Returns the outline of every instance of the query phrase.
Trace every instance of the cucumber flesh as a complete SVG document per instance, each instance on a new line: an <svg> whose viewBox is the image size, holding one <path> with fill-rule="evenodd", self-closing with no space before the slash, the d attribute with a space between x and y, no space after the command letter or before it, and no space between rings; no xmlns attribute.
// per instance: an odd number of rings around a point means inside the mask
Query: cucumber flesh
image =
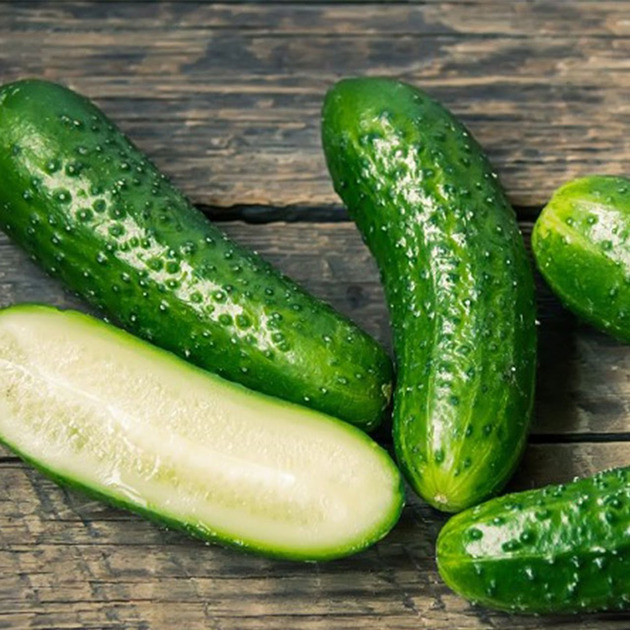
<svg viewBox="0 0 630 630"><path fill-rule="evenodd" d="M274 556L307 560L327 559L351 554L382 538L397 521L403 502L400 475L387 453L360 430L322 414L259 394L200 370L170 354L98 320L80 313L32 305L8 308L0 313L0 441L60 482L86 489L102 498L198 536Z"/></svg>

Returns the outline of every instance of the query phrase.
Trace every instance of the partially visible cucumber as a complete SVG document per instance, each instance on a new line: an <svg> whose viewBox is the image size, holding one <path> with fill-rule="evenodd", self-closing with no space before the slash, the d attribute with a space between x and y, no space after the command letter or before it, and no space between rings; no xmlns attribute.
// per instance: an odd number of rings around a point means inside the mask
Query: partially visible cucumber
<svg viewBox="0 0 630 630"><path fill-rule="evenodd" d="M185 199L143 154L87 99L59 85L30 79L0 87L0 226L46 270L59 277L70 287L131 331L202 367L257 390L320 410L369 430L378 424L391 396L392 364L382 348L354 324L311 296L250 251L232 242Z"/></svg>
<svg viewBox="0 0 630 630"><path fill-rule="evenodd" d="M58 481L81 488L107 500L200 537L274 556L305 560L329 559L354 553L379 540L395 523L401 511L403 496L399 473L388 455L360 430L321 414L259 394L205 372L122 331L83 314L35 306L19 306L0 311L0 441Z"/></svg>
<svg viewBox="0 0 630 630"><path fill-rule="evenodd" d="M555 613L621 609L630 607L630 467L605 472L565 485L559 485L500 497L453 517L440 532L437 544L437 564L444 581L457 593L483 606L515 612L538 613Z"/></svg>
<svg viewBox="0 0 630 630"><path fill-rule="evenodd" d="M538 267L545 279L564 304L587 322L625 341L630 341L630 179L624 177L602 176L590 176L571 181L557 190L536 221L532 237L532 247Z"/></svg>
<svg viewBox="0 0 630 630"><path fill-rule="evenodd" d="M335 186L380 266L391 315L398 372L394 404L394 440L398 459L413 487L433 506L446 511L458 511L481 501L501 488L514 470L525 444L533 400L536 344L533 278L515 216L483 152L465 128L445 108L418 89L396 81L381 79L351 79L341 81L328 92L323 109L323 145Z"/></svg>

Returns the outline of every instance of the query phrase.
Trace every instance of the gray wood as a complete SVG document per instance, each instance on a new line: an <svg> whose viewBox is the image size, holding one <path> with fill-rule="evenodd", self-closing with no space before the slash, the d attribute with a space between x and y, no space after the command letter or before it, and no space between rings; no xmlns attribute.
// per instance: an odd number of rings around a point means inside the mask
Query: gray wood
<svg viewBox="0 0 630 630"><path fill-rule="evenodd" d="M433 556L434 541L445 518L412 496L399 523L387 539L355 557L324 564L303 564L268 560L208 546L91 499L75 491L61 489L24 464L0 460L0 627L109 628L202 628L267 630L271 628L339 629L369 627L398 629L506 627L514 630L546 627L604 629L628 628L630 613L559 618L516 617L484 611L453 595L438 577ZM512 489L525 489L552 480L559 482L629 461L627 443L602 444L540 445L530 447Z"/></svg>
<svg viewBox="0 0 630 630"><path fill-rule="evenodd" d="M0 75L5 81L31 75L62 81L92 97L199 203L227 207L240 204L327 205L336 203L319 146L319 111L325 90L341 76L360 74L392 75L425 87L462 117L489 152L514 202L525 210L540 207L557 185L572 177L596 171L608 173L630 172L629 102L630 86L627 69L630 46L627 5L622 2L494 2L393 4L307 4L117 3L0 3Z"/></svg>

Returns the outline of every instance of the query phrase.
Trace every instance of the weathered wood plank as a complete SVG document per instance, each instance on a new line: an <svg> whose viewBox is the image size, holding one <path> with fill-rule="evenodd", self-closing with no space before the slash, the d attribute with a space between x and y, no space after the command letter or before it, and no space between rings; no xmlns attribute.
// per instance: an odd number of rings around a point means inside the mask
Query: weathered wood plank
<svg viewBox="0 0 630 630"><path fill-rule="evenodd" d="M65 82L95 98L175 179L197 202L224 207L241 204L328 205L336 203L319 146L319 110L324 92L339 76L357 74L393 75L423 85L460 115L487 149L516 205L538 208L561 181L590 172L630 172L630 108L630 80L627 71L630 52L630 25L623 2L560 3L496 2L477 3L427 3L408 5L321 5L169 3L16 3L0 4L0 76L6 81L31 74Z"/></svg>
<svg viewBox="0 0 630 630"><path fill-rule="evenodd" d="M227 629L291 627L308 628L356 628L358 621L380 628L475 628L504 626L515 630L534 628L628 628L630 613L552 619L516 617L479 611L451 593L440 581L434 562L434 541L445 518L412 496L396 529L377 546L354 557L326 564L297 564L262 559L203 545L175 532L166 531L132 515L91 500L74 491L62 490L23 463L1 462L0 475L0 627L44 627L121 628L204 627ZM529 448L513 490L542 485L546 481L564 481L611 466L628 463L627 443L538 445Z"/></svg>
<svg viewBox="0 0 630 630"><path fill-rule="evenodd" d="M630 34L630 27L623 1L569 0L545 2L489 0L449 1L438 0L402 2L378 0L372 3L359 0L355 4L366 7L361 18L354 3L335 0L325 1L250 2L244 1L207 3L191 0L161 3L153 7L142 6L142 2L53 2L30 0L26 2L15 2L7 13L11 30L18 32L32 26L49 29L53 24L55 32L73 29L79 19L83 29L98 33L114 29L143 30L164 30L165 25L176 25L178 31L217 29L232 31L246 29L252 34L274 32L293 34L302 33L327 35L375 33L386 35L415 35L456 34L493 36L543 36L566 35L566 24L571 22L571 34L578 36L590 35L605 37Z"/></svg>
<svg viewBox="0 0 630 630"><path fill-rule="evenodd" d="M533 433L537 435L576 435L630 433L630 347L576 322L538 278L539 286L540 353L537 404ZM259 251L262 255L317 295L351 318L390 348L389 320L375 264L352 223L276 223L253 225L237 222L228 222L221 225L231 236ZM0 234L0 307L19 302L39 301L65 307L85 308L82 302L66 293L59 283L47 277L32 264L25 254ZM522 224L527 240L532 224Z"/></svg>

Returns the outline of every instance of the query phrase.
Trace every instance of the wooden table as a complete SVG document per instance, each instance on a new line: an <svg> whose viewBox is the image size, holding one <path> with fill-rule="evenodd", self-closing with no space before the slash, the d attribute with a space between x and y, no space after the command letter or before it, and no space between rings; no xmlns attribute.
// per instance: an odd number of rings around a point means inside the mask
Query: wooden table
<svg viewBox="0 0 630 630"><path fill-rule="evenodd" d="M462 0L405 3L301 2L173 3L7 2L0 4L0 78L5 81L33 75L60 81L94 98L203 210L233 237L249 245L389 345L388 318L375 266L330 185L319 144L319 110L325 90L341 75L393 75L424 87L459 114L487 149L518 212L527 239L535 216L554 188L570 178L592 172L630 174L630 2ZM444 518L411 495L401 521L386 540L358 556L326 564L294 564L251 557L202 544L54 485L5 450L0 453L0 628L197 629L236 630L478 628L630 628L630 613L556 618L513 617L473 607L443 586L434 566L434 541ZM510 488L530 488L630 462L630 348L578 323L539 281L540 365L535 419L526 457ZM82 307L2 236L0 240L0 304L33 301Z"/></svg>

